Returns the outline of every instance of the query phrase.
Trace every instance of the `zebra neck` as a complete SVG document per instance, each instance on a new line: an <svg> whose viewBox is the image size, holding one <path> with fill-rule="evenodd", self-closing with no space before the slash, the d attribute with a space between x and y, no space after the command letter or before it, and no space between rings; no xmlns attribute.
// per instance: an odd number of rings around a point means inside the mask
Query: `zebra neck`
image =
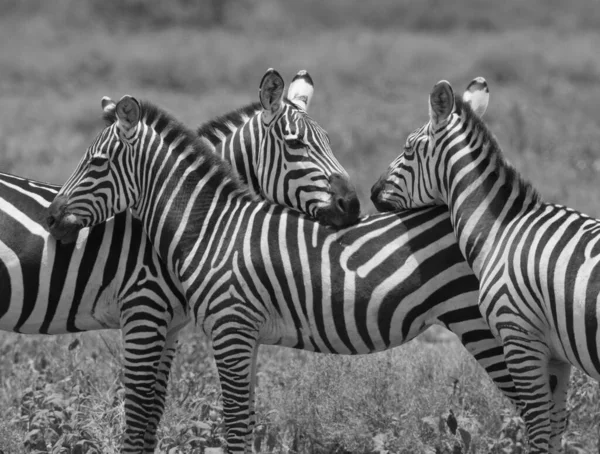
<svg viewBox="0 0 600 454"><path fill-rule="evenodd" d="M144 163L140 157L149 154L140 150L136 155L140 161L134 164L136 170L135 183L139 192L139 202L134 209L135 216L141 219L149 237L170 272L180 276L180 265L190 260L188 255L196 253L191 245L196 244L202 235L210 235L218 226L214 219L223 212L225 208L238 200L250 203L254 200L246 188L230 176L230 170L226 164L210 150L199 150L193 143L182 147L176 139L167 143L159 136L158 144L150 158Z"/></svg>
<svg viewBox="0 0 600 454"><path fill-rule="evenodd" d="M231 124L231 129L229 133L221 138L221 140L213 143L219 154L232 165L243 183L247 184L255 195L260 195L260 187L258 176L255 171L257 167L258 157L261 150L263 135L263 129L261 127L259 114L251 117L244 123L238 126Z"/></svg>
<svg viewBox="0 0 600 454"><path fill-rule="evenodd" d="M218 154L231 164L242 181L250 186L255 194L260 194L260 188L255 170L257 157L260 149L263 131L260 121L260 114L262 107L257 102L216 118L198 128L198 135L212 145Z"/></svg>
<svg viewBox="0 0 600 454"><path fill-rule="evenodd" d="M483 267L493 250L494 245L498 245L506 227L522 213L538 203L537 194L500 155L494 144L484 142L475 149L462 149L449 158L448 172L445 176L447 200L453 226L461 251L474 272L479 278Z"/></svg>

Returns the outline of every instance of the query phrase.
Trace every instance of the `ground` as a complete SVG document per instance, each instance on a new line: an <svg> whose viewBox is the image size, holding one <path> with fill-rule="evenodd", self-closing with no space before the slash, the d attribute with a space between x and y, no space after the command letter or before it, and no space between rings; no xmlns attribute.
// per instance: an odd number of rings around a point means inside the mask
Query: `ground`
<svg viewBox="0 0 600 454"><path fill-rule="evenodd" d="M40 2L0 0L0 170L55 183L63 183L100 127L101 96L117 99L127 93L162 105L191 127L256 99L259 80L270 66L280 71L288 83L299 69L308 69L317 86L309 113L330 133L333 150L354 181L365 213L374 212L368 197L371 185L400 151L409 132L427 121L427 93L439 79L448 79L458 93L476 76L486 77L492 94L486 120L511 162L535 185L545 198L599 217L600 62L598 58L600 13L594 0L507 1L484 4L475 0L409 2L405 0L308 0L304 2L231 0L220 2L105 0ZM451 340L442 343L417 341L389 352L356 358L321 355L263 346L260 355L256 448L264 452L339 453L398 452L411 453L452 452L455 445L473 452L519 452L520 425L512 409L461 346ZM121 440L123 416L119 332L108 332L49 338L3 334L0 338L0 449L5 453L40 452L115 452ZM174 367L167 410L160 432L161 452L202 452L202 446L219 445L221 424L218 386L209 349L201 335L188 329ZM569 402L571 413L568 437L571 452L597 452L600 401L598 385L576 372ZM450 432L454 416L461 431Z"/></svg>

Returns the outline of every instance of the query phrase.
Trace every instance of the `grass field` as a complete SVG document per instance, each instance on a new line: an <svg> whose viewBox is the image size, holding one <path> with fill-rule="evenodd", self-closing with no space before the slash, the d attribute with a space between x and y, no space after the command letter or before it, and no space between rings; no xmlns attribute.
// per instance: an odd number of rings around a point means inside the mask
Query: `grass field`
<svg viewBox="0 0 600 454"><path fill-rule="evenodd" d="M141 0L22 2L0 0L0 170L55 183L64 182L100 126L100 100L105 94L117 99L126 93L161 104L191 126L257 99L257 87L266 68L276 67L289 82L298 69L308 69L317 85L310 113L330 134L334 151L355 182L365 214L374 211L368 197L371 185L401 149L407 134L427 119L427 94L436 81L447 78L458 91L477 75L487 78L492 95L486 119L509 158L548 199L600 217L598 177L600 170L600 35L600 9L597 0L540 0L485 3L474 0L409 2L405 0L308 0L304 2L229 0L220 13L207 1L145 2ZM509 406L470 357L455 343L416 342L390 352L357 358L325 356L262 346L259 366L257 449L262 452L341 453L445 453L465 443L441 422L452 411L478 453L519 453L520 426ZM3 334L0 338L0 448L4 453L45 452L59 453L116 452L121 440L123 410L119 371L120 339L117 332L48 338ZM188 329L173 371L168 407L160 432L162 453L201 453L204 446L218 446L221 427L218 387L213 363L204 338ZM599 452L600 395L597 384L576 373L570 401L569 452Z"/></svg>

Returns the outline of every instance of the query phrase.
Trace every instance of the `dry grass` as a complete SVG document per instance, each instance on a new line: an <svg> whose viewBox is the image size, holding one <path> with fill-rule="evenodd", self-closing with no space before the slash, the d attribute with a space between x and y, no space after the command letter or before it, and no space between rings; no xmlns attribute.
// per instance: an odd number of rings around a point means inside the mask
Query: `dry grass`
<svg viewBox="0 0 600 454"><path fill-rule="evenodd" d="M222 27L216 27L210 2L147 3L142 0L19 2L0 0L0 75L0 170L57 183L64 181L100 126L100 101L105 94L117 98L126 93L158 102L191 126L256 99L258 83L267 67L276 67L289 81L300 68L310 70L317 87L310 114L329 131L334 151L355 182L365 212L373 212L368 198L370 187L401 148L408 133L427 119L427 93L438 79L449 79L459 92L474 76L485 76L493 92L486 119L510 158L547 198L599 217L597 174L600 170L600 62L597 56L600 15L595 0L494 2L484 7L473 0L455 2L383 0L368 5L359 0L252 2L245 0L228 0ZM481 452L515 452L519 429L507 405L472 359L456 344L431 345L416 342L398 350L361 358L332 357L264 347L260 356L257 441L263 451L331 453L354 452L426 453L465 445L438 420L452 410ZM113 452L120 444L122 415L118 333L80 336L83 344L69 351L72 336L46 338L5 335L0 343L0 449L7 453L31 452L40 436L49 444L71 445L60 452L89 452L95 445L103 452ZM169 403L160 432L162 451L191 453L221 442L219 393L213 364L204 341L188 332L173 370ZM598 386L578 373L574 378L570 440L577 440L590 452L596 448L599 407Z"/></svg>

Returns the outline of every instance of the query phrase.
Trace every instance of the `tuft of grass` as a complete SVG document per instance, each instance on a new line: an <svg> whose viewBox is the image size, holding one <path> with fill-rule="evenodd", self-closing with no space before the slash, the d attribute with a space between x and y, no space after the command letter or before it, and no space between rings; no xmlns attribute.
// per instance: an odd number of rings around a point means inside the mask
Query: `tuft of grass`
<svg viewBox="0 0 600 454"><path fill-rule="evenodd" d="M0 433L4 434L0 448L10 453L49 452L76 452L92 454L118 450L123 415L122 390L119 379L120 357L105 350L100 354L100 338L96 334L95 339L88 336L86 341L80 336L68 336L56 337L49 341L41 336L20 336L18 343L14 342L16 335L4 334L6 356L3 362L2 388L0 394L4 416L0 423ZM114 344L115 352L119 352L119 344Z"/></svg>

